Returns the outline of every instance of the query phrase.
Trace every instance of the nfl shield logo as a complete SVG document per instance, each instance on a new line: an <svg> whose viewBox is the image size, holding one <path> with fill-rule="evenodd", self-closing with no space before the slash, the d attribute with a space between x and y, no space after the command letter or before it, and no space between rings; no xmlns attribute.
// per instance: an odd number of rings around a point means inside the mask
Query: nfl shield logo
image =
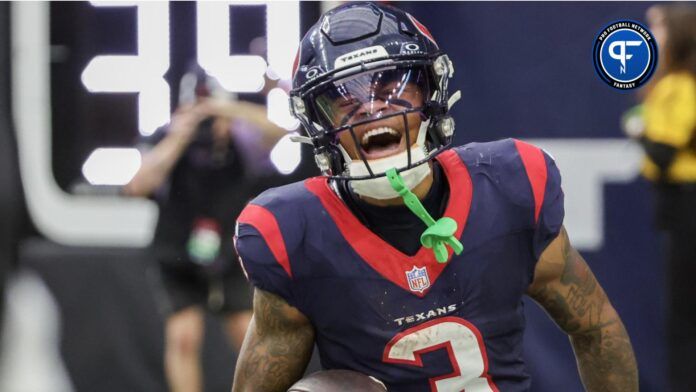
<svg viewBox="0 0 696 392"><path fill-rule="evenodd" d="M407 277L408 283L411 291L422 292L430 287L430 283L426 267L418 268L415 266L409 271L405 272Z"/></svg>

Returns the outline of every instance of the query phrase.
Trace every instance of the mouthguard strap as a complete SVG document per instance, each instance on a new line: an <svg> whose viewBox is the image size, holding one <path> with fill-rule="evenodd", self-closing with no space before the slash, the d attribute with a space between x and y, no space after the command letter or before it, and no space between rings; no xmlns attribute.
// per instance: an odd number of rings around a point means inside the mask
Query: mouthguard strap
<svg viewBox="0 0 696 392"><path fill-rule="evenodd" d="M391 186L402 198L409 210L422 220L428 227L422 234L420 238L421 244L425 247L433 250L437 261L440 263L446 263L448 258L447 244L451 247L455 254L459 255L463 250L463 245L454 235L457 229L457 224L454 219L447 217L443 217L435 221L427 211L416 195L407 188L402 178L394 168L387 170L386 174Z"/></svg>

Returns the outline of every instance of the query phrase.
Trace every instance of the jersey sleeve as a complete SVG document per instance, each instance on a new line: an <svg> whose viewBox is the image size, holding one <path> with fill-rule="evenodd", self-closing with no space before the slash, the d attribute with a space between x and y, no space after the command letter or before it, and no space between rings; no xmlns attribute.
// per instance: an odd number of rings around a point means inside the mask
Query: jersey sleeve
<svg viewBox="0 0 696 392"><path fill-rule="evenodd" d="M561 175L553 157L540 148L515 139L515 146L518 152L530 185L532 196L532 204L529 209L533 226L533 242L532 246L535 260L539 258L548 245L557 237L563 224L564 214L564 196L561 186Z"/></svg>
<svg viewBox="0 0 696 392"><path fill-rule="evenodd" d="M259 289L270 292L281 297L293 306L295 302L292 287L292 273L288 251L285 240L277 219L271 211L263 206L250 203L242 212L238 218L234 241L241 265L249 282Z"/></svg>

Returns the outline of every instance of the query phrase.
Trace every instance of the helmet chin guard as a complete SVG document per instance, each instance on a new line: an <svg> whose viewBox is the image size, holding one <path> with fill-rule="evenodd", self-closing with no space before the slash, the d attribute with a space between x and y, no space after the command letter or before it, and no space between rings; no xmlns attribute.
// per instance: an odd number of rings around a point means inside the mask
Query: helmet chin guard
<svg viewBox="0 0 696 392"><path fill-rule="evenodd" d="M370 161L370 165L373 171L380 175L370 178L357 180L355 179L348 181L355 193L375 199L383 200L396 198L400 195L395 191L387 177L390 171L396 171L396 167L405 159L407 154L410 154L414 159L425 163L403 170L399 174L402 179L405 188L412 190L426 178L431 173L431 169L425 158L425 152L420 146L414 145L413 147L403 152L394 155L379 159ZM351 178L368 177L366 171L367 166L362 161L358 160L351 163L349 167L349 172Z"/></svg>
<svg viewBox="0 0 696 392"><path fill-rule="evenodd" d="M383 177L387 169L370 166L370 160L367 150L374 135L369 133L400 120L401 146L405 140L405 151L392 155L405 155L406 160L394 167L398 172L406 171L430 161L451 144L454 130L454 121L448 114L450 108L459 98L458 91L450 98L447 85L454 72L451 61L439 48L426 28L410 15L393 7L370 3L348 3L329 11L310 29L301 42L294 66L293 89L290 93L290 110L304 127L308 137L297 137L293 140L313 144L316 163L324 175L339 179L358 180ZM356 176L350 169L356 159L361 159L367 172ZM409 121L421 121L415 140L411 140ZM340 138L344 144L352 141L357 157L351 158L347 148L339 143ZM412 154L413 145L422 150L423 154ZM340 137L347 132L351 137Z"/></svg>

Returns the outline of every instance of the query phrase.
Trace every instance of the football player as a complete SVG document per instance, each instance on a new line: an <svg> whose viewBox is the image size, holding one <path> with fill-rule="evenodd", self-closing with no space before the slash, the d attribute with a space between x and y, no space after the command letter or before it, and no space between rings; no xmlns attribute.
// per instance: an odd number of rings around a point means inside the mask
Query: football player
<svg viewBox="0 0 696 392"><path fill-rule="evenodd" d="M243 267L255 288L253 318L237 363L233 391L284 391L302 376L316 341L324 369L351 369L382 380L390 391L527 391L531 385L522 357L522 337L525 324L522 297L527 294L536 300L571 338L582 380L589 391L638 391L637 370L631 343L622 322L582 257L571 245L563 225L563 196L559 172L552 157L535 146L513 139L449 148L455 125L448 112L460 95L448 93L448 83L455 69L426 28L409 14L387 6L367 3L348 3L326 13L303 39L296 59L291 105L315 149L316 162L325 175L264 192L247 206L238 219L236 244Z"/></svg>

